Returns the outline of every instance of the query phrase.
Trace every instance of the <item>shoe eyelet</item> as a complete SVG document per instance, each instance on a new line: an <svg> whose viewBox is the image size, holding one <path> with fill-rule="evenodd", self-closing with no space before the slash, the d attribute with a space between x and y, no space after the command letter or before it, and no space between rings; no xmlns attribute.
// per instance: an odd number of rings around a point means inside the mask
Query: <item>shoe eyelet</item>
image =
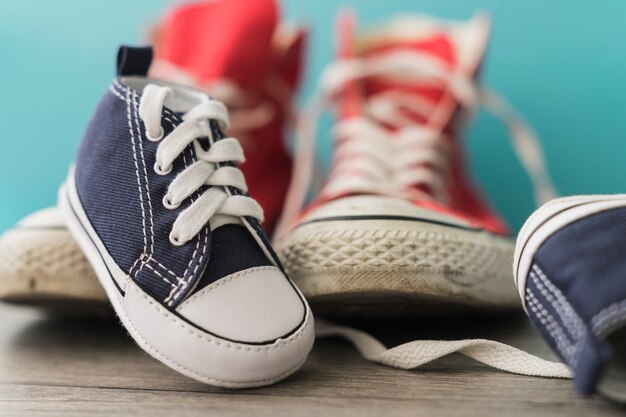
<svg viewBox="0 0 626 417"><path fill-rule="evenodd" d="M176 204L172 204L169 198L168 194L165 194L163 198L163 206L169 210L173 210L178 208L179 206L180 208L181 203Z"/></svg>
<svg viewBox="0 0 626 417"><path fill-rule="evenodd" d="M149 141L153 142L157 142L164 138L164 130L162 126L161 125L159 135L155 137L151 136L147 130L146 131L146 136Z"/></svg>
<svg viewBox="0 0 626 417"><path fill-rule="evenodd" d="M169 239L172 244L176 246L180 246L184 245L185 242L180 241L179 238L174 235L173 230L169 235Z"/></svg>
<svg viewBox="0 0 626 417"><path fill-rule="evenodd" d="M171 165L165 169L161 168L157 161L156 163L155 161L154 167L154 171L159 175L163 176L167 175L171 172L173 168L172 165Z"/></svg>

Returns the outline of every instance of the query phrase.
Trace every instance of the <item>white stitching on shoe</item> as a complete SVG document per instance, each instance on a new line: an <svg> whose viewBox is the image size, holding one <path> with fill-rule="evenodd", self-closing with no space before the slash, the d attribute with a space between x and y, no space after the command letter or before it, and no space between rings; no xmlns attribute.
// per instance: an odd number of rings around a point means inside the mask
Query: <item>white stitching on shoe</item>
<svg viewBox="0 0 626 417"><path fill-rule="evenodd" d="M561 306L570 325L575 328L578 333L578 337L583 336L585 326L582 320L562 293L547 277L545 273L535 264L533 266L533 270L542 282L554 295ZM556 308L556 306L553 302L553 306L560 314L560 309ZM538 280L534 282L539 286ZM567 320L563 320L565 324ZM531 271L531 277L533 274Z"/></svg>
<svg viewBox="0 0 626 417"><path fill-rule="evenodd" d="M186 268L182 276L182 281L183 282L179 281L179 286L184 282L186 286L187 279L186 281L187 274L189 267L195 258L200 244L200 237L197 237L196 244L194 250ZM178 287L174 287L170 292L164 302L168 303L168 305L171 305L171 301ZM188 167L187 157L183 152L183 162L186 168ZM195 202L192 195L190 198L191 203ZM193 154L190 150L190 158L194 159L193 158ZM205 238L206 240L206 233Z"/></svg>
<svg viewBox="0 0 626 417"><path fill-rule="evenodd" d="M187 272L195 258L200 247L201 242L200 235L197 238L195 247L191 257L181 279L178 284L183 286L181 291L187 286L192 277L186 278ZM210 231L208 225L203 229L204 237L204 242L202 248L202 255L198 261L200 263L202 262L204 255L208 246L208 236ZM192 148L188 148L182 153L183 159L183 163L186 169L189 165L189 162L185 153L187 152L189 153L189 157L192 161L194 157L194 151ZM171 115L173 117L179 117L167 109L164 109L164 112ZM194 197L190 195L189 199L191 204L195 201ZM170 121L174 123L171 119L167 118L165 119ZM171 292L168 296L168 299L171 295ZM167 298L165 301L167 302Z"/></svg>
<svg viewBox="0 0 626 417"><path fill-rule="evenodd" d="M203 230L204 236L201 255L197 261L196 266L192 272L187 279L185 279L189 270L195 259L199 247L200 241L200 236L197 239L196 247L184 273L182 282L179 282L178 287L173 289L168 296L164 301L170 306L176 298L185 290L192 278L196 273L203 260L206 253L206 248L208 245L208 232L209 234L208 227Z"/></svg>
<svg viewBox="0 0 626 417"><path fill-rule="evenodd" d="M142 258L147 252L147 243L146 220L143 198L143 194L141 182L139 174L139 167L137 155L136 151L136 147L133 127L131 117L131 103L129 98L130 92L129 90L126 90L126 94L127 116L129 131L131 136L131 140L134 160L136 171L140 201L142 217L142 226L144 243L143 252L140 258ZM142 259L142 264L135 274L135 277L142 268L144 264Z"/></svg>
<svg viewBox="0 0 626 417"><path fill-rule="evenodd" d="M593 332L597 335L603 335L606 329L622 319L626 318L626 300L622 300L622 301L614 303L602 310L591 318L592 328Z"/></svg>
<svg viewBox="0 0 626 417"><path fill-rule="evenodd" d="M148 262L153 261L171 275L175 277L180 284L181 279L177 275L155 259L153 258L154 250L154 226L151 201L144 154L141 140L138 140L139 144L144 172L144 178L146 182L147 193L147 198L150 210L151 234L151 247L150 254L147 253L147 236L145 224L145 210L143 204L143 191L141 188L141 182L138 170L138 165L136 149L136 144L134 138L134 129L130 131L133 142L133 150L136 167L136 174L138 179L138 183L140 187L140 197L142 204L142 211L144 238L144 251L141 255L135 262L129 271L129 276L137 264L141 260L141 267L135 273L134 277L136 277L140 271ZM134 112L132 119L137 126L138 138L141 138L141 128L138 121L137 110L136 93L132 92ZM165 280L170 286L175 287L175 285L160 274L154 268L150 268L159 276ZM117 96L122 98L118 92L110 86L110 90ZM126 94L130 95L130 90L125 88ZM130 99L126 100L128 108L130 105ZM127 110L127 117L130 117L129 110ZM167 118L167 120L173 123L172 119ZM114 81L117 86L122 87ZM129 124L132 125L132 123L129 119Z"/></svg>
<svg viewBox="0 0 626 417"><path fill-rule="evenodd" d="M205 235L203 240L200 257L197 261L195 259L198 254L201 240L198 235L195 249L184 273L182 279L154 259L151 254L147 259L147 239L145 227L145 214L143 204L143 199L141 199L142 203L142 215L144 223L144 254L140 255L141 266L135 273L135 278L145 264L151 258L172 275L176 277L178 284L167 297L165 301L170 305L186 288L193 277L197 272L204 258L208 244L209 225L207 225L203 231ZM109 89L112 93L122 100L126 101L128 108L131 100L123 98L117 89L121 90L124 94L128 95L131 90L126 87L121 85L117 80L113 80L113 82ZM166 115L162 117L173 125L175 123L173 119L178 119L179 116L164 107L163 111ZM140 198L141 196L141 182L139 176L135 148L134 150L138 181L140 188ZM196 266L189 277L186 276L194 262L197 262ZM188 162L184 152L183 157L185 167L188 167ZM193 150L189 149L190 156L193 159ZM133 99L136 115L136 100ZM130 111L127 109L127 116L130 117ZM134 137L131 129L131 135L134 144ZM136 266L136 260L130 271ZM145 173L145 158L143 161ZM133 98L137 94L133 91ZM193 198L189 199L193 202Z"/></svg>
<svg viewBox="0 0 626 417"><path fill-rule="evenodd" d="M141 185L141 180L139 175L136 148L136 144L133 132L132 121L137 125L138 138L141 138L141 128L138 122L137 113L136 93L132 91L133 97L133 102L135 110L134 116L131 122L130 102L130 98L124 99L127 104L127 117L129 120L129 129L133 145L133 151L140 194L140 199L142 210L142 216L144 239L144 251L135 261L129 270L129 275L136 277L148 261L152 260L180 281L176 274L165 267L153 258L154 246L154 236L152 207L150 199L145 160L141 140L138 140L141 151L142 162L144 169L144 176L146 183L147 193L147 197L150 209L151 233L151 252L149 256L147 253L147 236L145 222L145 210L143 200L143 191ZM123 98L111 85L108 89L121 99ZM138 270L132 275L133 270L139 261L142 263ZM123 88L126 94L130 95L131 91L129 89ZM120 88L122 88L115 80L114 84ZM175 285L168 280L165 280L172 286Z"/></svg>
<svg viewBox="0 0 626 417"><path fill-rule="evenodd" d="M548 290L539 279L535 273L531 271L530 276L536 286L547 301L549 302L556 312L561 320L564 326L573 339L575 341L584 334L584 330L582 326L571 322L572 317L562 311L562 306Z"/></svg>
<svg viewBox="0 0 626 417"><path fill-rule="evenodd" d="M126 101L126 99L115 89L113 85L110 85L109 88L110 91L119 98L124 101Z"/></svg>
<svg viewBox="0 0 626 417"><path fill-rule="evenodd" d="M133 277L136 276L132 274L132 272L136 266L138 262L143 261L145 255L143 252L135 261L129 270L128 275Z"/></svg>
<svg viewBox="0 0 626 417"><path fill-rule="evenodd" d="M132 94L132 99L128 98L133 104L134 112L131 116L137 133L137 142L133 141L134 151L136 151L138 142L140 151L139 154L141 157L144 173L144 177L146 182L145 187L146 201L148 201L149 213L149 218L151 225L151 229L150 240L151 244L150 249L146 248L144 250L144 254L141 258L141 264L139 268L135 273L135 278L154 254L154 236L152 207L146 169L145 156L143 152L142 137L138 115L137 116L136 92L126 88L127 94ZM142 196L144 191L144 190L142 185L141 190ZM168 279L168 284L173 285ZM145 209L142 205L142 210L146 210Z"/></svg>
<svg viewBox="0 0 626 417"><path fill-rule="evenodd" d="M146 259L142 260L143 264L148 264L149 262L153 262L176 279L177 284L175 284L157 272L154 268L150 268L160 277L174 288L184 280L175 273L154 258L154 231L153 210L151 202L151 198L144 153L142 142L142 140L139 141L139 147L140 147L144 173L144 177L146 182L146 191L149 208L151 227L151 236L152 244L150 252ZM138 131L138 137L142 138L141 127L140 127L138 111L137 94L133 91L133 100L135 112L134 113L134 118ZM175 123L169 118L165 118L172 124Z"/></svg>
<svg viewBox="0 0 626 417"><path fill-rule="evenodd" d="M176 273L169 269L161 263L158 261L152 256L145 261L148 262L153 262L155 266L159 267L160 268L165 272L174 277L179 283L183 279L177 275L176 274Z"/></svg>
<svg viewBox="0 0 626 417"><path fill-rule="evenodd" d="M174 125L175 122L171 118L167 116L164 116L161 118L167 121L171 124Z"/></svg>
<svg viewBox="0 0 626 417"><path fill-rule="evenodd" d="M148 179L144 153L142 141L141 125L139 121L138 110L138 104L136 98L137 94L133 90L132 97L132 101L134 105L134 119L138 134L139 154L141 156L144 174L145 184L146 193L150 217L151 243L150 256L154 255L154 230L153 211L151 202L150 189Z"/></svg>
<svg viewBox="0 0 626 417"><path fill-rule="evenodd" d="M573 344L566 337L561 326L555 321L553 317L542 305L530 289L528 289L526 296L527 304L548 331L556 343L557 348L568 363L573 364L573 354L572 350L576 350Z"/></svg>
<svg viewBox="0 0 626 417"><path fill-rule="evenodd" d="M164 281L169 285L172 287L175 287L175 285L170 281L166 278L153 267L147 262L145 262L145 266L152 271Z"/></svg>
<svg viewBox="0 0 626 417"><path fill-rule="evenodd" d="M209 227L208 225L203 229L204 236L200 258L198 259L196 267L191 276L187 277L188 272L192 264L196 257L201 242L200 236L197 237L195 249L189 262L183 274L182 282L179 282L178 287L180 288L173 289L164 301L169 305L185 290L204 258L208 244ZM183 162L187 168L187 158L183 152ZM193 150L189 148L190 158L193 158ZM194 201L193 197L190 198L192 204Z"/></svg>

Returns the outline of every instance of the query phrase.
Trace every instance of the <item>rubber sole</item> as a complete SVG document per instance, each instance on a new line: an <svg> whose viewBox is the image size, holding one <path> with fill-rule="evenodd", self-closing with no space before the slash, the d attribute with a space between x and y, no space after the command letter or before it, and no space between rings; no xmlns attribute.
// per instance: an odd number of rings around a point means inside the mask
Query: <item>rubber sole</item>
<svg viewBox="0 0 626 417"><path fill-rule="evenodd" d="M318 221L298 226L281 244L280 255L288 271L307 299L316 314L328 317L370 317L374 318L418 316L442 316L470 312L484 312L519 308L520 304L516 294L511 275L514 246L513 240L479 231L423 221L386 220L348 220Z"/></svg>
<svg viewBox="0 0 626 417"><path fill-rule="evenodd" d="M17 227L6 232L0 240L0 301L41 308L52 314L75 316L111 316L113 313L106 295L87 260L67 229L63 227Z"/></svg>

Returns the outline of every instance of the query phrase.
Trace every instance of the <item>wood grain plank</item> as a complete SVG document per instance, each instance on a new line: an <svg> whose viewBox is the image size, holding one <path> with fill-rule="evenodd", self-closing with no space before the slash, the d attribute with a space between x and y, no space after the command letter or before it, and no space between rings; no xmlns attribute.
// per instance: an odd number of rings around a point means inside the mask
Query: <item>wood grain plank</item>
<svg viewBox="0 0 626 417"><path fill-rule="evenodd" d="M300 372L285 381L270 387L239 391L211 387L182 376L149 357L138 348L115 320L74 320L47 318L30 310L0 306L0 315L4 323L0 331L0 416L38 416L111 415L221 415L228 416L273 415L304 416L308 415L462 416L494 416L511 415L564 416L615 415L621 412L598 398L583 400L573 392L571 381L517 376L494 370L460 355L452 355L412 371L397 370L365 361L344 341L333 339L318 341L310 358ZM487 337L511 343L547 357L551 354L524 317L518 315L492 320L473 316L464 321L444 320L361 325L382 339L389 346L419 337L452 339L462 337Z"/></svg>

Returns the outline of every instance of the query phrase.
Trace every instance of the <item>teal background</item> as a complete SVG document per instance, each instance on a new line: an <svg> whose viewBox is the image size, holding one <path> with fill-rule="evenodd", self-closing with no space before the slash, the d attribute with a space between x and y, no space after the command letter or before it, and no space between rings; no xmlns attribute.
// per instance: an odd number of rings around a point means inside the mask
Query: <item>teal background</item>
<svg viewBox="0 0 626 417"><path fill-rule="evenodd" d="M553 175L562 194L625 192L626 180L626 1L528 0L386 0L344 2L357 9L363 26L395 13L407 11L431 13L441 17L466 19L476 10L487 10L493 17L493 36L483 75L485 84L498 90L524 114L543 140ZM107 1L49 0L14 1L0 0L0 232L30 212L55 203L57 188L62 181L92 110L113 75L114 56L119 43L137 43L150 25L171 2L162 0L111 0ZM471 166L475 177L495 205L517 229L533 208L530 185L513 154L502 125L493 117L480 113L467 138ZM313 31L310 48L309 68L301 99L313 92L317 75L332 55L332 22L339 1L283 1L285 16L306 23ZM327 158L328 138L323 136L320 155ZM220 33L211 33L218 43Z"/></svg>

